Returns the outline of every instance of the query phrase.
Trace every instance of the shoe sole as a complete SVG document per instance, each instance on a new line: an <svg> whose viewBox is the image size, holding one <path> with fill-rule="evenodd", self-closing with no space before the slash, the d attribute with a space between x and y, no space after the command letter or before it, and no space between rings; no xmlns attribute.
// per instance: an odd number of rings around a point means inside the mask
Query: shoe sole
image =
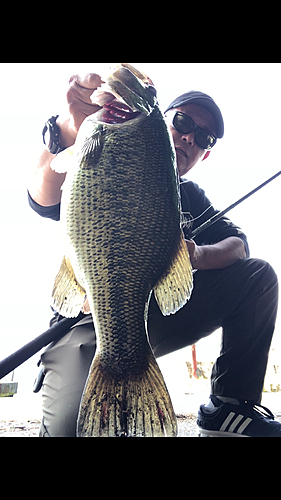
<svg viewBox="0 0 281 500"><path fill-rule="evenodd" d="M248 438L249 436L233 433L228 432L216 431L211 431L202 429L198 427L197 426L198 432L198 437L224 437L229 438L233 437L238 438Z"/></svg>

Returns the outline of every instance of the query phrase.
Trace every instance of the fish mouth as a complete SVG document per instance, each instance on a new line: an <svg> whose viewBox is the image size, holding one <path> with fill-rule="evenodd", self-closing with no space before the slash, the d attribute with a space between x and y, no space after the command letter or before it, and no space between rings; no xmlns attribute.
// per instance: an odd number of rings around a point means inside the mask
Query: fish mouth
<svg viewBox="0 0 281 500"><path fill-rule="evenodd" d="M92 103L97 105L103 108L100 117L100 121L110 124L121 124L132 120L143 114L149 116L155 109L157 105L157 93L152 81L147 77L134 68L128 63L121 63L121 66L116 67L105 80L101 87L94 92L91 98Z"/></svg>
<svg viewBox="0 0 281 500"><path fill-rule="evenodd" d="M132 120L140 116L141 112L134 112L130 107L118 100L112 95L110 100L110 97L104 105L103 104L103 109L106 111L102 113L101 121L108 124L122 124Z"/></svg>

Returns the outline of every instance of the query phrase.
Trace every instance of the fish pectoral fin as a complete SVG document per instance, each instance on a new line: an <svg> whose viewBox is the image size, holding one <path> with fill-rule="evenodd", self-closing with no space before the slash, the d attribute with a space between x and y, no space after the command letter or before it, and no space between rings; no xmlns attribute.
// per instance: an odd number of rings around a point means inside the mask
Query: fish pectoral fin
<svg viewBox="0 0 281 500"><path fill-rule="evenodd" d="M95 131L94 134L87 138L84 143L81 150L81 161L82 161L91 157L96 164L99 160L103 147L103 138L104 130L103 125L100 124Z"/></svg>
<svg viewBox="0 0 281 500"><path fill-rule="evenodd" d="M50 165L52 170L57 173L61 174L66 173L69 169L69 168L73 161L74 157L74 147L71 147L58 154L54 160L52 161Z"/></svg>
<svg viewBox="0 0 281 500"><path fill-rule="evenodd" d="M60 270L55 280L52 296L52 306L58 313L67 318L73 318L78 317L84 305L86 294L85 290L80 285L77 280L69 259L64 257Z"/></svg>
<svg viewBox="0 0 281 500"><path fill-rule="evenodd" d="M163 378L153 353L150 352L146 369L138 375L133 373L122 376L121 372L115 375L104 367L98 351L95 357L83 395L78 418L77 437L177 437L177 422L172 403Z"/></svg>
<svg viewBox="0 0 281 500"><path fill-rule="evenodd" d="M183 233L181 236L179 245L174 258L170 266L163 277L160 280L154 289L155 298L163 315L168 316L177 312L187 303L191 296L193 289L193 278L192 267L187 246L185 241Z"/></svg>

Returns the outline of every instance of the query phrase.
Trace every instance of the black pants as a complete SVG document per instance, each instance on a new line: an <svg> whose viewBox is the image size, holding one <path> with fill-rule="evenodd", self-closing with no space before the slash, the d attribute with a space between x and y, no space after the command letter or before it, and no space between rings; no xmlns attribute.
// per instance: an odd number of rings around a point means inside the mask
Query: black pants
<svg viewBox="0 0 281 500"><path fill-rule="evenodd" d="M269 352L275 325L278 303L278 283L276 275L270 265L261 260L245 259L223 270L207 271L199 271L194 275L195 284L193 294L189 303L175 315L168 317L163 317L153 296L150 305L148 326L150 342L157 358L193 344L222 327L223 331L222 344L220 356L214 365L211 383L212 387L211 392L215 395L235 398L247 401L260 402L267 365ZM43 418L40 435L49 437L64 436L75 436L76 423L80 402L90 366L96 349L95 335L90 315L70 331L62 340L55 344L41 356L46 375L43 388Z"/></svg>

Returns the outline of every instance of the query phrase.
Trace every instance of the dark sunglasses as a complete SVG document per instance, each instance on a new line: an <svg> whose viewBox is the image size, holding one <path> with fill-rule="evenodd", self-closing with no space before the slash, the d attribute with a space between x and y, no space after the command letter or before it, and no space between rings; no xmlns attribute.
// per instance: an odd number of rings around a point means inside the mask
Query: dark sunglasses
<svg viewBox="0 0 281 500"><path fill-rule="evenodd" d="M175 129L180 133L185 135L194 132L195 134L195 141L198 146L202 149L210 151L215 145L217 141L217 138L207 130L204 129L196 125L196 124L190 117L185 114L181 112L176 112L175 116L174 116L172 124Z"/></svg>

